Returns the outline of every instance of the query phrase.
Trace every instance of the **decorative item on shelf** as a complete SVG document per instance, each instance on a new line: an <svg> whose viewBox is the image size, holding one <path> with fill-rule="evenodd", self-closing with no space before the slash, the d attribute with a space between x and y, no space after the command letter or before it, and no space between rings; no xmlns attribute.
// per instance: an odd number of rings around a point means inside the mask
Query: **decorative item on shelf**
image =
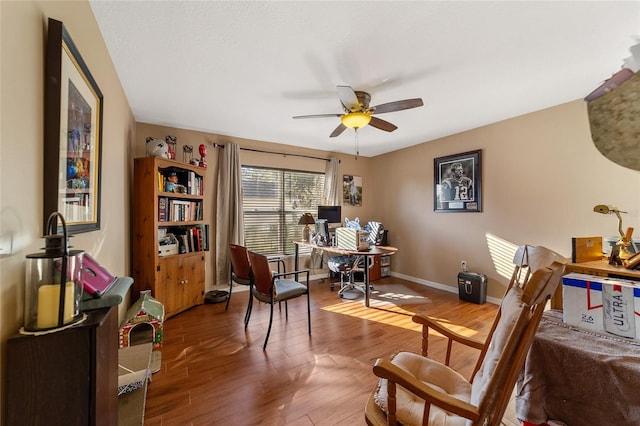
<svg viewBox="0 0 640 426"><path fill-rule="evenodd" d="M304 213L300 218L298 224L300 225L304 225L302 236L302 240L306 242L310 242L310 227L309 225L315 224L315 221L311 213Z"/></svg>
<svg viewBox="0 0 640 426"><path fill-rule="evenodd" d="M169 154L168 145L162 140L151 137L146 137L146 152L148 156L155 156L165 158L170 158Z"/></svg>
<svg viewBox="0 0 640 426"><path fill-rule="evenodd" d="M206 168L207 166L206 160L207 150L206 146L204 144L200 144L199 148L199 152L201 156L201 157L198 164L201 167Z"/></svg>
<svg viewBox="0 0 640 426"><path fill-rule="evenodd" d="M69 250L69 244L66 223L61 213L55 212L49 216L45 238L45 251L27 255L24 315L24 330L30 332L58 329L73 324L81 319L80 305L83 290L82 279L84 250ZM61 223L63 234L57 234L58 228L58 219Z"/></svg>
<svg viewBox="0 0 640 426"><path fill-rule="evenodd" d="M193 146L191 145L184 145L183 148L183 162L188 164L192 164L194 163L193 154ZM196 166L197 164L197 160L195 160L196 162Z"/></svg>
<svg viewBox="0 0 640 426"><path fill-rule="evenodd" d="M178 178L176 172L172 172L166 177L165 188L165 192L182 193L188 192L185 186L178 183Z"/></svg>
<svg viewBox="0 0 640 426"><path fill-rule="evenodd" d="M165 138L165 142L167 143L168 147L169 156L168 158L176 160L176 151L177 139L175 136L167 135Z"/></svg>
<svg viewBox="0 0 640 426"><path fill-rule="evenodd" d="M628 213L620 210L617 207L609 205L596 205L593 210L598 213L605 214L615 214L618 219L618 230L620 238L611 250L609 263L613 265L621 265L623 261L631 257L632 253L630 250L630 244L633 244L632 239L632 235L634 228L628 228L626 232L623 232L621 213ZM633 247L633 252L636 252L635 247Z"/></svg>

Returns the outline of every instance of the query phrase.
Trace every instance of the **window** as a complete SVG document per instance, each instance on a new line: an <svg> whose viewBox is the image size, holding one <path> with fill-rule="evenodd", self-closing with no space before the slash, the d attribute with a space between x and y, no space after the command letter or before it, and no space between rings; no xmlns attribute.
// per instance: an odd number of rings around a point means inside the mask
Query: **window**
<svg viewBox="0 0 640 426"><path fill-rule="evenodd" d="M294 252L294 245L292 241L301 239L302 227L298 223L300 216L307 211L317 217L317 207L321 202L325 177L323 173L309 172L248 166L242 166L242 177L245 243L248 249L267 255L282 254L290 254Z"/></svg>

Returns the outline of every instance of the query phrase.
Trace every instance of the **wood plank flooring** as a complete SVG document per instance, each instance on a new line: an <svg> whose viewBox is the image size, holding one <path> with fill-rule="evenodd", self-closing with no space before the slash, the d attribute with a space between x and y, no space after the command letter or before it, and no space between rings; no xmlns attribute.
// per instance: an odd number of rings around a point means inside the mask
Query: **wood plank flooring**
<svg viewBox="0 0 640 426"><path fill-rule="evenodd" d="M387 277L372 283L404 285L429 298L429 303L366 309L361 301L345 301L329 288L329 280L312 281L311 286L311 315L312 335L307 334L306 303L304 297L289 301L289 318L285 321L285 310L274 309L274 320L266 352L262 348L269 317L269 306L255 302L248 330L244 330L243 320L249 292L234 292L227 312L224 303L201 305L165 321L161 371L153 375L148 388L145 415L145 425L365 425L363 411L366 401L376 382L371 366L378 357L388 357L400 351L420 352L420 330L411 320L412 313L423 312L450 322L461 333L485 337L497 307L488 303L480 305L459 301L457 295L433 289L392 277ZM476 360L477 350L464 348L452 362L452 366L468 377ZM445 348L443 338L435 338L430 345L431 356L439 360Z"/></svg>

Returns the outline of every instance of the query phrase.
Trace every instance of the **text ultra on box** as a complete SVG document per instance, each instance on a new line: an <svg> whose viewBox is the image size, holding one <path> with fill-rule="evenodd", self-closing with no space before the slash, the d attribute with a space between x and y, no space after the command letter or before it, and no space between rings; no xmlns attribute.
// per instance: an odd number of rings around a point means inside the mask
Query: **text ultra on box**
<svg viewBox="0 0 640 426"><path fill-rule="evenodd" d="M640 283L635 281L576 273L572 273L564 276L562 280L563 300L563 321L568 324L594 331L611 333L620 336L640 340Z"/></svg>

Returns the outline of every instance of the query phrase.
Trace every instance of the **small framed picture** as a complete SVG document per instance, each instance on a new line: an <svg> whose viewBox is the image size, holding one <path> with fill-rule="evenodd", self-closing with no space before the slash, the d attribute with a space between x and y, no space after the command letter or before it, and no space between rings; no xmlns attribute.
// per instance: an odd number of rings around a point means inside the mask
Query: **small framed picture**
<svg viewBox="0 0 640 426"><path fill-rule="evenodd" d="M362 176L347 175L343 175L343 205L362 206Z"/></svg>
<svg viewBox="0 0 640 426"><path fill-rule="evenodd" d="M477 150L434 159L434 212L482 212L481 195L481 150Z"/></svg>

